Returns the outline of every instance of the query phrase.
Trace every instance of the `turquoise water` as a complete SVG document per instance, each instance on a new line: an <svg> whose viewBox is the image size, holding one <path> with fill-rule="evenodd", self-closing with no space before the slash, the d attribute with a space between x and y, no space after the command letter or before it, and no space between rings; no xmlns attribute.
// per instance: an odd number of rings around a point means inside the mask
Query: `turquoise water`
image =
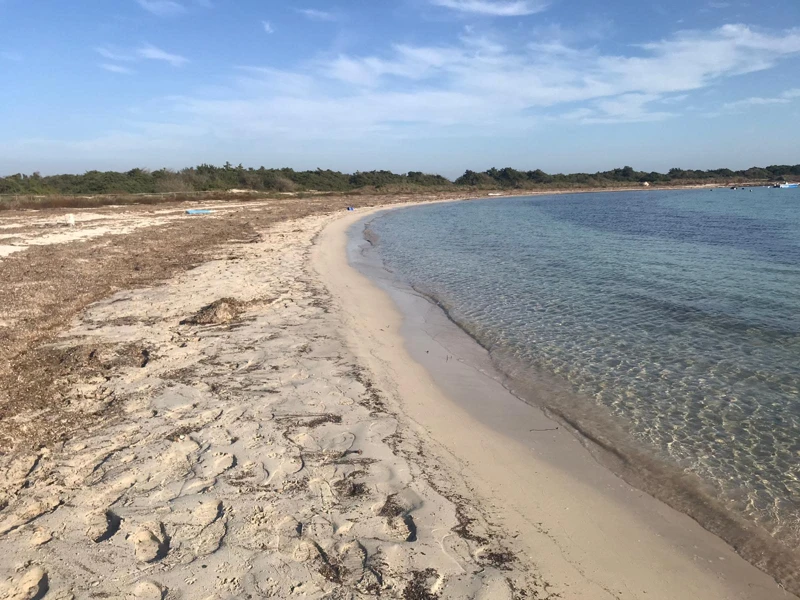
<svg viewBox="0 0 800 600"><path fill-rule="evenodd" d="M423 206L387 212L369 224L379 238L378 249L387 266L416 288L436 299L454 319L496 357L502 369L508 357L532 375L545 374L563 381L587 407L603 407L637 442L665 460L704 479L731 508L785 541L800 541L800 191L758 188L753 190L652 191L497 199Z"/></svg>

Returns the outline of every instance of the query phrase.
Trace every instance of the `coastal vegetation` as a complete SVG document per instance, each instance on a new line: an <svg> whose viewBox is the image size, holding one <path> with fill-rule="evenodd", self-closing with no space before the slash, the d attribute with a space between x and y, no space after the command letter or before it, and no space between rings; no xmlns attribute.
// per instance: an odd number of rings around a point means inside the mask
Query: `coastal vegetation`
<svg viewBox="0 0 800 600"><path fill-rule="evenodd" d="M322 169L299 171L289 168L275 169L238 167L227 163L221 167L205 164L176 171L167 169L151 170L137 168L124 172L92 170L81 174L42 175L36 172L31 175L15 174L0 178L0 195L59 195L64 196L118 194L186 194L198 192L226 192L233 189L260 192L351 192L360 190L405 191L417 189L433 191L463 187L493 189L554 189L622 187L648 184L664 186L698 184L771 183L800 179L800 165L778 165L734 171L730 169L700 170L671 169L666 173L638 171L629 166L595 173L549 174L539 169L523 171L507 167L502 169L492 168L482 172L468 171L452 181L442 176L415 171L398 174L386 170L350 173Z"/></svg>

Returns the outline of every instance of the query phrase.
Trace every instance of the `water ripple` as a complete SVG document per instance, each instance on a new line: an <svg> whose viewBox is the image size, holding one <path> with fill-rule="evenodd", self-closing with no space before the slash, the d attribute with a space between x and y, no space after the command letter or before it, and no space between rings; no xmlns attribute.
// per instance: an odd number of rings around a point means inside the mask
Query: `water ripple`
<svg viewBox="0 0 800 600"><path fill-rule="evenodd" d="M751 192L720 190L604 194L504 199L418 207L389 212L371 225L380 237L383 259L406 279L442 302L455 320L498 356L511 356L532 370L559 376L586 400L608 408L637 440L714 485L735 509L784 539L800 539L800 195L794 190L758 190Z"/></svg>

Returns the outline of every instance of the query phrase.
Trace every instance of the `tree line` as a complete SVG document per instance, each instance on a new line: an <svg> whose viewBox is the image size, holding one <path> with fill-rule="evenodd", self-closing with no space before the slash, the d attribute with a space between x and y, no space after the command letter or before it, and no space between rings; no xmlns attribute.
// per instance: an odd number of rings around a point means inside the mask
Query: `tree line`
<svg viewBox="0 0 800 600"><path fill-rule="evenodd" d="M455 185L485 187L521 188L538 187L605 187L649 183L659 185L668 185L714 183L778 182L793 179L800 179L800 165L776 165L763 168L755 167L745 170L718 169L712 170L688 170L674 168L665 173L637 171L630 166L597 173L549 174L541 170L521 171L512 168L492 169L482 172L467 171L454 181Z"/></svg>
<svg viewBox="0 0 800 600"><path fill-rule="evenodd" d="M83 174L66 174L49 176L17 174L0 178L0 194L37 195L79 195L180 193L239 189L263 192L300 192L304 191L343 192L365 189L385 190L438 189L458 187L531 189L540 188L598 188L647 183L659 185L673 185L699 183L721 183L776 182L800 179L800 165L757 167L736 171L728 169L698 170L671 169L666 173L636 171L630 166L597 173L549 174L541 170L522 171L511 168L492 168L482 172L468 171L453 181L439 175L413 171L401 174L383 170L350 174L324 169L298 171L288 168L279 169L247 168L227 163L221 167L205 164L176 171L167 169L151 170L137 168L126 172L104 171L89 171Z"/></svg>

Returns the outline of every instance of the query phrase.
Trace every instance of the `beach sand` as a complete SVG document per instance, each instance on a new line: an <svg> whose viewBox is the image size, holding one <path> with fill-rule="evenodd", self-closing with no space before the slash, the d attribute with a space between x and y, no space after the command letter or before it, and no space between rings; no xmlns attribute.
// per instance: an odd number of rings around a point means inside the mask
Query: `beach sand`
<svg viewBox="0 0 800 600"><path fill-rule="evenodd" d="M117 265L115 287L98 289L89 306L54 319L49 335L30 336L7 363L20 367L27 353L48 366L37 372L49 385L24 388L41 395L29 406L5 405L0 466L0 597L58 599L104 597L208 599L243 598L590 598L793 598L691 520L625 484L598 464L576 439L561 430L530 439L510 434L477 413L469 398L487 394L524 429L548 429L552 422L464 362L446 361L464 369L451 375L471 388L461 400L412 356L427 345L424 330L415 341L390 297L346 263L346 231L365 211L290 218L266 202L193 224L197 241L217 235L202 254L171 257L171 266L153 270L151 280L133 280ZM108 247L112 239L132 239L134 247L192 233L179 213L150 216L155 222L64 244L87 249ZM2 314L3 328L16 331L31 317L20 310ZM24 257L33 247L9 256L18 272L25 285ZM130 237L152 228L152 239ZM244 217L249 227L234 226Z"/></svg>

